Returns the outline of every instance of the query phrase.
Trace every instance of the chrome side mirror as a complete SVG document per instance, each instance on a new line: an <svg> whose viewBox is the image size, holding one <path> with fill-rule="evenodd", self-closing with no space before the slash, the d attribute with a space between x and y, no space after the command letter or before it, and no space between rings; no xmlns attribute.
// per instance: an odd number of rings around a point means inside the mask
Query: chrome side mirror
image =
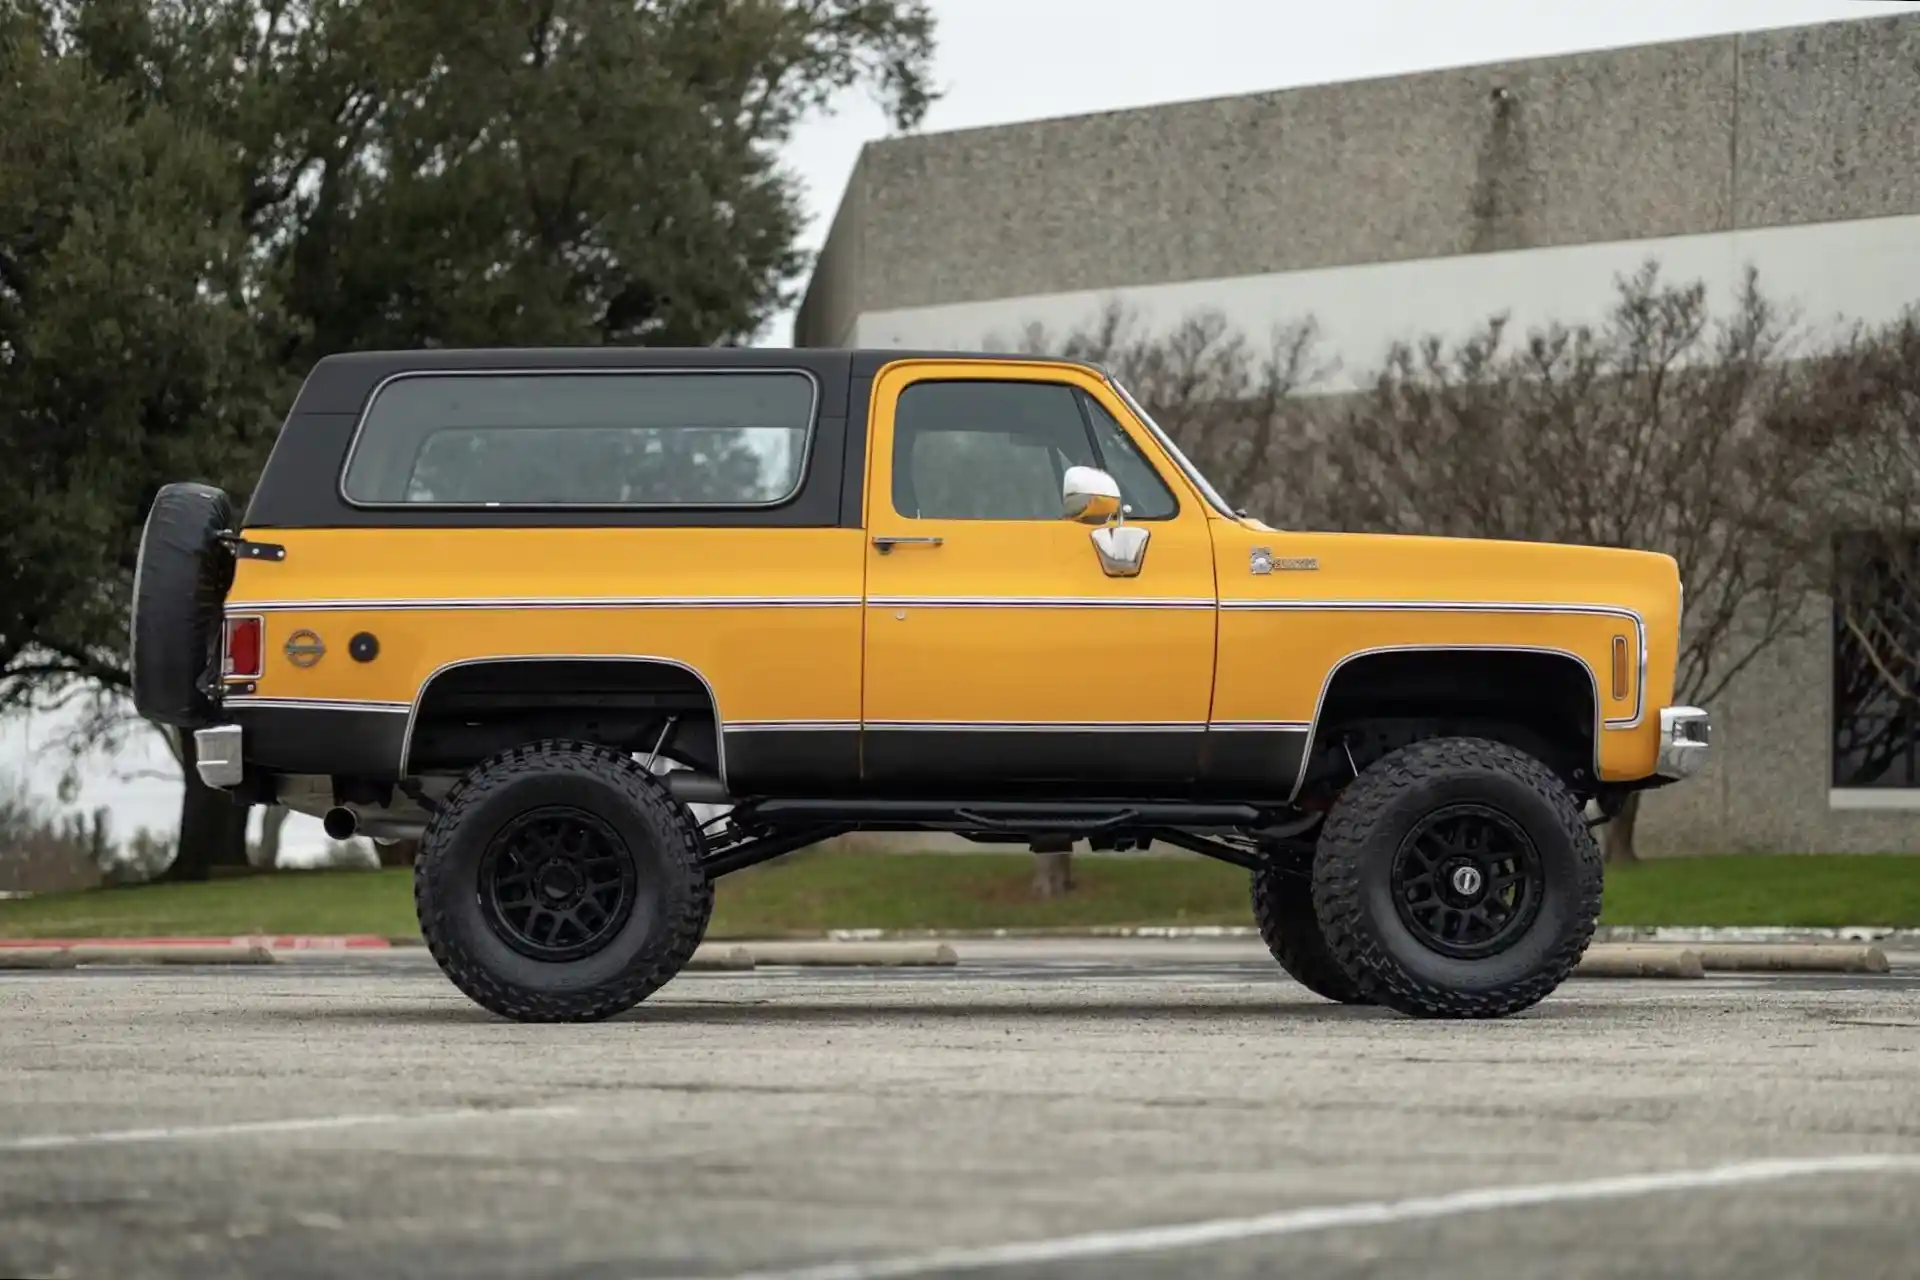
<svg viewBox="0 0 1920 1280"><path fill-rule="evenodd" d="M1084 466L1070 466L1064 473L1062 495L1063 512L1067 518L1089 524L1104 524L1120 513L1121 499L1119 486L1111 475L1096 468Z"/></svg>
<svg viewBox="0 0 1920 1280"><path fill-rule="evenodd" d="M1118 484L1110 474L1093 467L1073 466L1066 470L1063 480L1063 509L1068 517L1083 523L1100 526L1090 533L1102 571L1109 577L1131 577L1139 575L1151 535L1145 527L1126 524L1127 509L1122 502Z"/></svg>

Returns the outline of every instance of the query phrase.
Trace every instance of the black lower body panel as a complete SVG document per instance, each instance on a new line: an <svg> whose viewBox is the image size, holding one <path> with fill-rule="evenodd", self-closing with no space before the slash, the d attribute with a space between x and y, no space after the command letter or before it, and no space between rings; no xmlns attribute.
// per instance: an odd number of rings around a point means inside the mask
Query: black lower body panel
<svg viewBox="0 0 1920 1280"><path fill-rule="evenodd" d="M724 770L727 783L734 794L841 795L857 790L860 776L860 733L856 725L824 728L755 727L751 729L729 728L724 735Z"/></svg>
<svg viewBox="0 0 1920 1280"><path fill-rule="evenodd" d="M1232 798L1268 803L1290 798L1310 736L1305 728L1123 732L1084 729L916 728L837 726L727 728L724 737L724 774L735 796L836 797L1078 797L1098 796ZM400 779L410 717L406 704L258 703L234 700L226 706L226 718L245 730L244 757L252 768L268 773L346 776L385 782ZM416 765L431 753L432 739L425 736L414 752Z"/></svg>
<svg viewBox="0 0 1920 1280"><path fill-rule="evenodd" d="M984 787L1011 797L1117 794L1231 796L1286 800L1292 793L1310 736L1306 726L1202 731L944 727L927 729L890 725L862 729L850 724L831 727L729 729L725 735L726 777L735 794L798 796L978 796Z"/></svg>
<svg viewBox="0 0 1920 1280"><path fill-rule="evenodd" d="M409 716L404 704L389 710L377 704L362 709L341 704L293 705L264 705L229 702L224 716L243 730L242 754L250 768L277 774L326 775L363 778L376 781L398 781Z"/></svg>
<svg viewBox="0 0 1920 1280"><path fill-rule="evenodd" d="M866 728L861 746L862 777L869 788L918 794L979 793L984 785L1001 784L1069 793L1137 788L1181 791L1193 786L1200 772L1206 735L1201 731L1010 728L995 727L923 729L891 725Z"/></svg>
<svg viewBox="0 0 1920 1280"><path fill-rule="evenodd" d="M1211 794L1289 798L1298 779L1312 731L1304 726L1296 728L1211 730L1207 733L1202 780L1204 793Z"/></svg>

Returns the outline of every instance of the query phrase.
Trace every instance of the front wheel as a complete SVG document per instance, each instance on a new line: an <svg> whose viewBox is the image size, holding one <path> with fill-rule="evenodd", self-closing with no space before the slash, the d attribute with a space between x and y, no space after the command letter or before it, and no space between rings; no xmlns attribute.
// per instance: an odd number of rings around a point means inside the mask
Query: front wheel
<svg viewBox="0 0 1920 1280"><path fill-rule="evenodd" d="M1330 949L1314 910L1310 861L1303 858L1297 866L1281 861L1284 854L1274 853L1271 864L1252 873L1251 892L1254 915L1261 938L1287 975L1320 997L1342 1004L1370 1003Z"/></svg>
<svg viewBox="0 0 1920 1280"><path fill-rule="evenodd" d="M703 936L712 910L712 888L700 860L704 844L690 815L645 768L624 753L592 744L547 741L506 751L478 765L449 792L426 829L415 864L415 900L421 931L436 962L462 992L493 1013L524 1022L590 1022L630 1009L685 967Z"/></svg>
<svg viewBox="0 0 1920 1280"><path fill-rule="evenodd" d="M1382 758L1347 787L1325 822L1316 852L1313 882L1314 911L1343 970L1369 1000L1409 1015L1485 1019L1520 1012L1546 998L1570 975L1590 942L1601 908L1603 859L1572 792L1542 762L1510 746L1487 740L1454 737L1417 743Z"/></svg>

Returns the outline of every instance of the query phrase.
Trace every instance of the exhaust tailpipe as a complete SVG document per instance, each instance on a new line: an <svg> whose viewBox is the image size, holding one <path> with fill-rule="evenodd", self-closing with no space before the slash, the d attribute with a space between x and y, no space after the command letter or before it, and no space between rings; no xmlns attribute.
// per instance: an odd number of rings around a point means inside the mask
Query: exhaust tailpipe
<svg viewBox="0 0 1920 1280"><path fill-rule="evenodd" d="M328 809L323 818L323 828L330 838L343 841L358 835L364 835L382 844L390 844L396 841L422 838L425 828L425 822L376 816L364 819L353 809L341 805Z"/></svg>
<svg viewBox="0 0 1920 1280"><path fill-rule="evenodd" d="M359 830L379 844L391 844L403 840L417 840L423 837L425 830L425 822L375 817L360 821Z"/></svg>
<svg viewBox="0 0 1920 1280"><path fill-rule="evenodd" d="M358 816L352 809L336 806L328 810L323 817L323 829L328 836L335 840L344 841L353 837L359 826Z"/></svg>

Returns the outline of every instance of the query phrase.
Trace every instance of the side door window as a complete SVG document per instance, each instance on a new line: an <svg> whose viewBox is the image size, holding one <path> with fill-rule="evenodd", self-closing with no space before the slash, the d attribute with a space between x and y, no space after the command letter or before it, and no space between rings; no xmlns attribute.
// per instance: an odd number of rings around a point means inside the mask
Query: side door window
<svg viewBox="0 0 1920 1280"><path fill-rule="evenodd" d="M919 382L905 389L898 401L894 439L893 496L895 510L906 518L1037 521L1061 519L1061 489L1067 467L1097 466L1115 477L1131 519L1165 520L1178 513L1178 501L1108 411L1085 391L1057 383L981 381Z"/></svg>
<svg viewBox="0 0 1920 1280"><path fill-rule="evenodd" d="M893 504L899 515L917 519L1028 521L1053 520L1061 517L1061 487L1067 467L1095 464L1095 455L1072 388L1054 383L970 381L924 381L905 388L897 403L893 451Z"/></svg>
<svg viewBox="0 0 1920 1280"><path fill-rule="evenodd" d="M1179 506L1172 492L1135 446L1124 430L1099 401L1084 391L1076 390L1075 394L1090 431L1099 465L1114 478L1120 489L1128 518L1140 520L1166 520L1177 514Z"/></svg>

